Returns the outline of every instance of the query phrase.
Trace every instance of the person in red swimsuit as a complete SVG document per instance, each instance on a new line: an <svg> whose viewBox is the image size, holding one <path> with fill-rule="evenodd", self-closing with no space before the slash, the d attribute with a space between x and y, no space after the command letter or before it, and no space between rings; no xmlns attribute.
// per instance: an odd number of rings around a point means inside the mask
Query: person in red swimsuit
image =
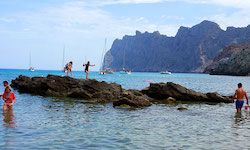
<svg viewBox="0 0 250 150"><path fill-rule="evenodd" d="M13 108L13 99L15 104L16 100L15 94L11 91L11 90L10 86L7 86L5 89L5 91L3 95L4 104L3 109L4 110L8 110L6 109L12 110Z"/></svg>

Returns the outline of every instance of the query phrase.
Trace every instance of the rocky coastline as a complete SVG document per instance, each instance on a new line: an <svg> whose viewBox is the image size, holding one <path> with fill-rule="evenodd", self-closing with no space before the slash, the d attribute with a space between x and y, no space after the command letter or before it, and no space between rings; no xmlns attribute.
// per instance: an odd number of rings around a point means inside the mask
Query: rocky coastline
<svg viewBox="0 0 250 150"><path fill-rule="evenodd" d="M158 101L158 102L169 101L183 101L200 102L231 103L231 99L227 96L223 96L217 93L200 93L186 88L180 85L171 82L165 83L151 83L149 87L141 90L128 90L122 89L122 86L116 83L108 83L104 81L100 82L96 80L92 79L84 80L86 79L76 79L68 77L64 77L52 75L48 75L47 77L29 77L20 75L19 77L12 81L11 86L16 89L21 93L28 93L36 95L48 96L57 97L62 97L81 98L81 99L94 101L98 103L107 103L112 102L114 107L121 108L138 108L147 107L151 106L153 102Z"/></svg>
<svg viewBox="0 0 250 150"><path fill-rule="evenodd" d="M212 75L229 75L242 76L246 76L250 74L250 43L246 43L246 44L237 45L229 46L223 49L221 53L212 61L212 63L205 68L204 73L208 73Z"/></svg>

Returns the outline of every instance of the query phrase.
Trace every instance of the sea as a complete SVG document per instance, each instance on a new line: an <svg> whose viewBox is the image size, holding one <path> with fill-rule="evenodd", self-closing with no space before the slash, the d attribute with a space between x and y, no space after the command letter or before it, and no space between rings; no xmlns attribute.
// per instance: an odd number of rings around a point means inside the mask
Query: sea
<svg viewBox="0 0 250 150"><path fill-rule="evenodd" d="M104 149L111 150L115 149L122 150L130 149L157 150L180 149L201 150L221 149L250 149L250 110L243 109L241 114L237 114L235 108L235 104L217 103L186 102L166 103L155 103L150 107L142 108L134 110L128 109L118 109L113 107L112 103L103 104L93 103L87 101L83 99L78 99L51 97L46 97L35 95L19 93L17 90L13 90L17 98L13 111L2 111L3 101L0 101L0 149L15 149L19 150L36 149L81 149L100 150ZM89 78L101 81L120 83L124 89L142 89L149 86L150 83L173 82L199 92L217 92L223 95L232 96L237 88L237 84L241 82L248 95L250 95L250 77L226 76L220 76L204 74L178 73L173 73L170 75L165 75L157 73L142 73L132 72L132 74L121 74L117 73L108 75L99 75L98 72L89 72ZM0 92L5 91L1 81L6 80L10 82L14 79L21 75L32 77L36 76L41 77L49 74L65 76L65 72L56 71L37 70L33 72L25 70L0 69ZM74 78L82 79L86 77L84 71L73 71ZM176 110L180 107L184 107L188 109L184 111Z"/></svg>

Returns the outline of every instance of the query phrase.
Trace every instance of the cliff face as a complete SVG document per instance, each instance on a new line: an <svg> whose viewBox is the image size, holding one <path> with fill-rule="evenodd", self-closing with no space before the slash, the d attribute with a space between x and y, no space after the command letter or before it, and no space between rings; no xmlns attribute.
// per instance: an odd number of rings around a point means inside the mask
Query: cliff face
<svg viewBox="0 0 250 150"><path fill-rule="evenodd" d="M211 64L207 67L206 67L204 71L205 73L216 74L221 75L219 74L226 75L248 75L250 72L250 43L245 44L233 46L229 46L223 49L223 51L217 56L215 58Z"/></svg>
<svg viewBox="0 0 250 150"><path fill-rule="evenodd" d="M180 27L175 37L168 37L157 32L149 33L147 32L143 33L136 31L136 36L125 36L120 40L118 39L114 41L112 46L105 56L104 62L104 67L108 67L119 71L124 67L133 71L157 72L168 70L174 72L203 72L204 68L211 62L220 51L220 50L226 46L245 43L250 41L250 26L243 28L236 28L230 27L225 31L220 28L218 24L208 21L204 21L190 28L184 27Z"/></svg>

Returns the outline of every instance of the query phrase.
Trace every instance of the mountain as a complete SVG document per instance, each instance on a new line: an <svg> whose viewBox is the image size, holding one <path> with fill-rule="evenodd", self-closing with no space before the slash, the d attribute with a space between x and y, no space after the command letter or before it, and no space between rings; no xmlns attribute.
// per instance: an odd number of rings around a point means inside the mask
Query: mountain
<svg viewBox="0 0 250 150"><path fill-rule="evenodd" d="M250 71L250 43L246 43L246 44L237 45L233 46L229 46L223 49L223 51L217 56L215 58L211 64L205 68L204 72L207 73L221 75L249 75Z"/></svg>
<svg viewBox="0 0 250 150"><path fill-rule="evenodd" d="M175 37L169 37L165 35L161 35L158 31L151 33L146 32L142 33L136 30L136 35L132 36L125 35L122 39L116 39L113 43L111 49L107 52L103 63L104 67L108 67L117 70L122 70L124 63L124 67L132 71L147 72L171 71L174 72L202 72L222 50L225 47L229 45L235 45L250 42L250 26L243 28L228 27L225 31L220 28L219 25L213 22L206 20L190 28L181 26L178 31Z"/></svg>

